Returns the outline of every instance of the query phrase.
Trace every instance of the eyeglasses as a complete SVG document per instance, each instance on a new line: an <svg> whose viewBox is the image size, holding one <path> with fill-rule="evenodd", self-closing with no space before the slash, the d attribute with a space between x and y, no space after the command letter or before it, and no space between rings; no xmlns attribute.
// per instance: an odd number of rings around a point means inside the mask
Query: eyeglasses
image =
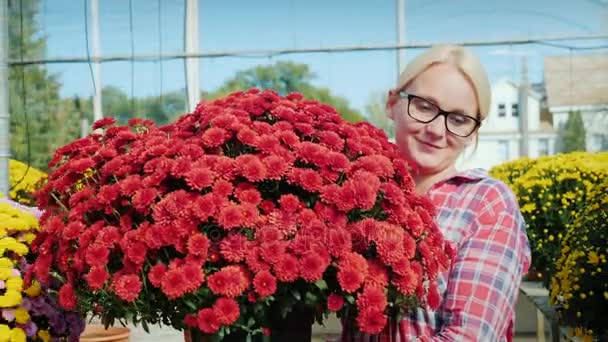
<svg viewBox="0 0 608 342"><path fill-rule="evenodd" d="M447 112L443 110L431 102L421 97L401 91L398 94L400 98L408 100L407 111L408 115L415 120L421 123L429 123L433 121L439 116L445 116L445 125L448 132L460 137L468 137L481 125L481 121L473 117L459 113Z"/></svg>

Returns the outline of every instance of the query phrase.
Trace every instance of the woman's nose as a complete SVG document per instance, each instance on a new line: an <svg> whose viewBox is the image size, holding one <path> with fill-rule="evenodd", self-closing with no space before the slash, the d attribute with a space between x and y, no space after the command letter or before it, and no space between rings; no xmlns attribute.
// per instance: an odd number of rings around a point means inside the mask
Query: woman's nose
<svg viewBox="0 0 608 342"><path fill-rule="evenodd" d="M443 116L438 116L433 121L428 123L425 128L425 131L430 134L437 137L441 137L445 135L445 117Z"/></svg>

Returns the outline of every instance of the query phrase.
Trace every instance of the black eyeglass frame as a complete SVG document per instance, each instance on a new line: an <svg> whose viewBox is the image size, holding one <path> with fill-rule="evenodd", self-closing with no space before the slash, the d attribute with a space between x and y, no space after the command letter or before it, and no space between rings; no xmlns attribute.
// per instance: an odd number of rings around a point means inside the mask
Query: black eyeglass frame
<svg viewBox="0 0 608 342"><path fill-rule="evenodd" d="M398 92L398 96L402 99L408 99L407 110L407 114L413 119L421 123L427 124L432 122L440 116L444 116L444 121L446 129L448 132L456 136L464 138L468 137L474 133L481 125L481 121L474 117L464 114L456 113L445 111L435 104L428 100L422 97L409 93L404 90ZM434 117L427 121L421 120L413 116L410 111L410 104L414 98L424 101L436 107L438 112ZM475 122L475 126L472 129L470 133L466 135L462 135L452 132L448 127L447 119L449 115L458 115L466 117L471 119Z"/></svg>

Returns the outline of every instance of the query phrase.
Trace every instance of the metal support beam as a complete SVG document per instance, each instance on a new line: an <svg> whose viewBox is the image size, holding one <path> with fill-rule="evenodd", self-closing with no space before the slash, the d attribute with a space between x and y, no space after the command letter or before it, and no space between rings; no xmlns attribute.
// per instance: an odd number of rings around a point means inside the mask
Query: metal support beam
<svg viewBox="0 0 608 342"><path fill-rule="evenodd" d="M10 189L9 176L10 142L10 124L9 101L9 76L8 53L9 44L8 29L8 0L0 0L0 192L4 197L8 198Z"/></svg>
<svg viewBox="0 0 608 342"><path fill-rule="evenodd" d="M101 70L101 66L100 61L94 61L93 64L95 93L93 99L93 117L95 122L103 117L102 106L102 93ZM90 0L91 4L90 8L91 22L91 34L92 50L93 56L101 56L100 46L99 25L99 9L98 0Z"/></svg>
<svg viewBox="0 0 608 342"><path fill-rule="evenodd" d="M198 43L199 36L198 23L198 0L186 0L185 13L184 42L186 54L191 54L198 53L199 44ZM184 60L187 98L187 110L190 112L194 111L199 101L200 97L199 72L199 60L196 58L191 58L189 57Z"/></svg>
<svg viewBox="0 0 608 342"><path fill-rule="evenodd" d="M396 4L396 28L397 42L398 46L405 46L406 37L405 14L405 0L395 0ZM396 59L397 57L397 79L399 79L399 76L405 67L405 55L406 51L402 48L397 50Z"/></svg>

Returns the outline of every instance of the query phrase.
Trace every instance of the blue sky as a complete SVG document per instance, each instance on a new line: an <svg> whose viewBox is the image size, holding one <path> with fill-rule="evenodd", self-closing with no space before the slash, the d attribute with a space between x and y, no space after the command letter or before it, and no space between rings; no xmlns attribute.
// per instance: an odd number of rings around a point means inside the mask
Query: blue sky
<svg viewBox="0 0 608 342"><path fill-rule="evenodd" d="M392 43L396 40L394 0L274 0L258 1L236 0L199 0L200 47L203 51L296 48ZM567 35L608 34L608 0L549 0L529 1L438 0L432 1L406 0L406 37L409 42L454 42ZM316 75L315 84L328 87L336 94L345 96L356 109L363 109L372 94L386 91L396 80L396 59L394 51L329 53L288 55L279 57L201 59L201 90L213 90L238 71L260 64L271 64L279 60L291 60L308 64ZM160 38L158 27L159 0L132 0L135 54L158 54L161 40L163 53L183 50L183 26L184 0L160 0L162 29ZM84 0L41 0L42 4L39 21L42 32L48 37L47 57L63 57L84 56L86 52L84 32ZM491 79L519 78L519 54L529 54L530 80L542 80L542 58L548 55L570 54L570 50L534 45L475 48L488 70ZM130 54L129 0L100 0L101 51L105 55ZM163 61L163 72L161 76L159 63L149 62L135 63L135 96L157 95L162 87L164 91L184 88L184 69L182 60ZM87 64L50 64L51 71L58 73L63 84L62 95L92 95L93 88ZM129 94L131 90L131 65L128 61L102 64L102 84L117 86ZM562 43L585 46L608 43L604 41ZM405 53L408 59L421 51L409 50Z"/></svg>

